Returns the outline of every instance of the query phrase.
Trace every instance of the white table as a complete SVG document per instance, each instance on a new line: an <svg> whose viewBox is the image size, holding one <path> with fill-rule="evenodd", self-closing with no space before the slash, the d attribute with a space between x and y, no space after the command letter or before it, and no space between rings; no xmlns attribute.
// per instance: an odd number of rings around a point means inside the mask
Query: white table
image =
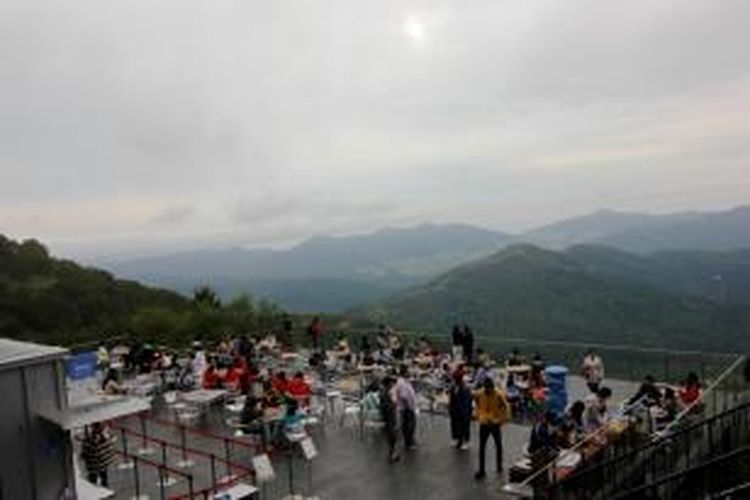
<svg viewBox="0 0 750 500"><path fill-rule="evenodd" d="M213 498L217 500L243 500L257 493L258 489L254 486L244 483L239 483L226 490L222 490L215 494Z"/></svg>
<svg viewBox="0 0 750 500"><path fill-rule="evenodd" d="M221 399L229 392L222 389L198 389L193 391L182 393L180 395L180 399L185 402L199 406L208 406Z"/></svg>

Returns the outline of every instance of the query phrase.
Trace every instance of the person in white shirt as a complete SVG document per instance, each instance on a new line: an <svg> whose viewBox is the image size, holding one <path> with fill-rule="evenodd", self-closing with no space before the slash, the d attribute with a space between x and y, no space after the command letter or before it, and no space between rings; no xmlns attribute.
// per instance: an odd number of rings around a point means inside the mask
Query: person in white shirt
<svg viewBox="0 0 750 500"><path fill-rule="evenodd" d="M194 355L192 359L191 363L194 379L198 381L202 380L203 373L207 365L207 361L206 354L202 347L200 343L197 342L193 344L194 351Z"/></svg>
<svg viewBox="0 0 750 500"><path fill-rule="evenodd" d="M595 353L593 349L589 349L586 355L584 356L581 368L582 375L585 379L590 392L596 394L604 377L604 365L600 356Z"/></svg>

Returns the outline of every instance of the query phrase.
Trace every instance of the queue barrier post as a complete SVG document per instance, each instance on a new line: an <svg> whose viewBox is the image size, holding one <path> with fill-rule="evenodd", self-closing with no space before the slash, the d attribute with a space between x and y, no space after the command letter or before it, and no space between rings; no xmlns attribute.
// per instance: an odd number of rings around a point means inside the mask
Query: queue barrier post
<svg viewBox="0 0 750 500"><path fill-rule="evenodd" d="M133 469L134 473L134 482L135 498L139 500L141 496L140 493L140 482L138 460L139 462L138 456L134 456L134 465Z"/></svg>
<svg viewBox="0 0 750 500"><path fill-rule="evenodd" d="M180 425L180 433L181 445L180 443L181 451L181 459L176 465L180 468L188 468L194 466L194 461L190 460L187 455L186 434L186 430L185 425Z"/></svg>
<svg viewBox="0 0 750 500"><path fill-rule="evenodd" d="M128 440L127 435L125 428L120 429L121 440L123 448L123 461L118 464L117 469L120 470L128 470L133 469L134 463L129 454Z"/></svg>
<svg viewBox="0 0 750 500"><path fill-rule="evenodd" d="M139 414L140 425L142 440L142 444L141 448L136 452L140 455L147 455L155 453L153 449L148 446L148 431L146 421L146 416L143 412Z"/></svg>

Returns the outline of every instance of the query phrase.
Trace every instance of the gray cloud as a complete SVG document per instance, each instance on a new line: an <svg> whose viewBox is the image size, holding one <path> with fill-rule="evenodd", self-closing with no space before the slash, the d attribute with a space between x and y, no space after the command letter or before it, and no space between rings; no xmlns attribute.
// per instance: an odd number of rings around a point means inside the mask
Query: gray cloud
<svg viewBox="0 0 750 500"><path fill-rule="evenodd" d="M750 123L750 4L743 0L712 2L689 0L606 2L591 0L414 1L352 2L348 0L252 2L181 0L76 0L63 4L47 0L0 0L0 231L49 240L63 252L78 253L200 243L278 243L321 233L366 230L376 225L461 221L510 230L601 207L654 211L722 207L747 201Z"/></svg>

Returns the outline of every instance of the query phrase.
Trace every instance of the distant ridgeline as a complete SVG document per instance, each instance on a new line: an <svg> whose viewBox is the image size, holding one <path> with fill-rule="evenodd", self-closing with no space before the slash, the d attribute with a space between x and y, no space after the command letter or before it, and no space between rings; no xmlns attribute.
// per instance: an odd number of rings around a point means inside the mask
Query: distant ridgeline
<svg viewBox="0 0 750 500"><path fill-rule="evenodd" d="M744 351L750 347L750 250L722 252L683 251L637 255L599 246L576 246L561 252L546 250L530 245L521 244L508 247L487 258L455 268L423 286L416 287L353 313L406 329L449 332L452 325L461 322L469 323L477 333L487 336L611 343L713 351Z"/></svg>
<svg viewBox="0 0 750 500"><path fill-rule="evenodd" d="M249 297L243 296L223 306L210 289L198 289L192 301L172 291L144 286L136 282L116 279L109 273L95 269L82 267L71 261L52 258L42 244L35 240L27 240L19 243L0 235L0 336L68 345L88 341L103 340L114 335L128 334L150 341L178 344L197 337L250 330L278 323L282 311L264 300L256 305Z"/></svg>

